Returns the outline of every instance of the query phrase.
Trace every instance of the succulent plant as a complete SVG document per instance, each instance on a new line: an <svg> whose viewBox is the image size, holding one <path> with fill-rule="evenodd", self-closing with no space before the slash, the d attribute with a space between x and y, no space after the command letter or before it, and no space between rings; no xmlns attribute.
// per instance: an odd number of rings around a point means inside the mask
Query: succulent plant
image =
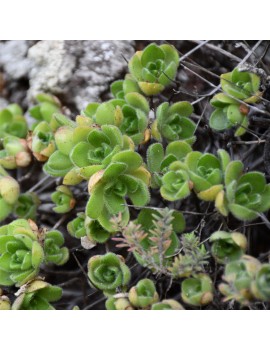
<svg viewBox="0 0 270 351"><path fill-rule="evenodd" d="M43 162L47 161L54 151L55 151L56 147L54 139L54 135L53 131L48 122L44 121L38 123L34 129L33 132L29 133L27 140L29 148L32 150L33 154L38 161Z"/></svg>
<svg viewBox="0 0 270 351"><path fill-rule="evenodd" d="M183 161L188 153L192 151L192 149L190 145L183 141L175 141L169 143L166 148L165 153L163 147L161 143L155 143L150 145L147 150L147 165L148 169L151 173L151 187L155 189L156 188L160 188L162 184L162 176L169 170L169 166L175 161Z"/></svg>
<svg viewBox="0 0 270 351"><path fill-rule="evenodd" d="M139 154L130 150L126 150L118 153L112 157L111 162L104 170L101 170L96 173L90 178L88 188L90 194L90 198L86 207L86 215L93 219L97 219L104 228L111 231L112 226L110 222L111 217L121 212L128 221L129 213L126 203L125 197L127 196L135 206L144 206L149 202L150 198L148 189L150 174L142 165L143 161Z"/></svg>
<svg viewBox="0 0 270 351"><path fill-rule="evenodd" d="M130 302L127 298L123 297L121 297L117 298L112 296L113 297L110 297L106 300L105 305L107 310L134 310L134 309Z"/></svg>
<svg viewBox="0 0 270 351"><path fill-rule="evenodd" d="M40 199L39 198L36 194L32 192L27 192L29 193L24 193L19 195L18 199L14 206L13 210L17 217L26 219L30 219L35 220L37 212L37 209L40 203Z"/></svg>
<svg viewBox="0 0 270 351"><path fill-rule="evenodd" d="M265 301L270 301L270 264L263 264L258 270L255 277L253 282L251 284L251 291L254 297L260 300Z"/></svg>
<svg viewBox="0 0 270 351"><path fill-rule="evenodd" d="M57 213L66 213L73 209L74 207L76 202L71 191L68 187L64 185L61 185L56 188L56 191L51 194L51 198L55 205L57 205L52 209Z"/></svg>
<svg viewBox="0 0 270 351"><path fill-rule="evenodd" d="M20 193L20 188L18 183L15 179L8 175L6 171L0 166L0 221L4 220L12 211L14 205L17 201Z"/></svg>
<svg viewBox="0 0 270 351"><path fill-rule="evenodd" d="M223 131L231 128L236 126L235 136L242 136L246 131L249 124L248 116L249 109L246 105L242 104L228 96L223 93L219 93L212 98L210 102L215 108L211 115L209 120L209 124L211 128L217 131Z"/></svg>
<svg viewBox="0 0 270 351"><path fill-rule="evenodd" d="M46 231L43 239L43 243L45 258L44 256L45 262L46 263L53 263L57 265L62 265L66 263L68 261L69 257L69 251L67 247L63 247L64 243L64 239L63 235L60 231L56 230L51 230L47 232Z"/></svg>
<svg viewBox="0 0 270 351"><path fill-rule="evenodd" d="M44 259L44 252L42 247L38 240L37 232L33 231L29 223L23 219L12 221L9 225L2 226L0 229L0 285L9 286L15 285L19 287L35 277L38 273L40 266Z"/></svg>
<svg viewBox="0 0 270 351"><path fill-rule="evenodd" d="M3 148L0 152L0 165L7 169L14 169L20 167L27 167L31 162L31 154L28 148L26 140L19 138L15 136L5 136L3 139Z"/></svg>
<svg viewBox="0 0 270 351"><path fill-rule="evenodd" d="M212 244L211 251L213 256L217 261L218 263L225 264L232 261L237 260L243 255L246 250L247 246L247 239L243 234L236 232L229 233L224 231L217 231L210 236L210 241Z"/></svg>
<svg viewBox="0 0 270 351"><path fill-rule="evenodd" d="M68 185L75 185L80 183L83 179L83 178L79 173L81 169L75 166L72 162L70 158L71 153L73 148L79 143L87 140L87 137L90 131L93 130L92 122L90 118L80 115L76 117L76 122L72 121L63 115L55 114L56 119L61 125L56 131L54 135L56 147L56 152L55 150L46 163L43 168L46 173L54 177L64 177L63 184Z"/></svg>
<svg viewBox="0 0 270 351"><path fill-rule="evenodd" d="M183 199L190 195L191 189L192 191L193 184L190 180L189 173L183 169L181 162L175 161L169 166L169 170L163 176L161 180L162 184L160 188L160 193L163 198L169 201L174 201Z"/></svg>
<svg viewBox="0 0 270 351"><path fill-rule="evenodd" d="M49 158L47 162L45 164L43 168L44 172L54 177L66 177L66 175L70 172L71 172L74 167L68 156L62 153L58 150L56 150ZM68 183L64 181L64 184L69 185L75 185L72 183ZM82 179L80 176L80 181L77 182L77 185ZM77 175L78 179L79 175ZM75 175L76 177L76 172Z"/></svg>
<svg viewBox="0 0 270 351"><path fill-rule="evenodd" d="M52 118L54 113L59 113L61 110L61 104L58 98L55 96L49 94L45 94L41 93L36 96L36 101L37 99L38 104L30 108L29 111L30 116L37 120L38 121L44 121L50 124L51 122L51 127L55 127L52 122L53 122L53 118Z"/></svg>
<svg viewBox="0 0 270 351"><path fill-rule="evenodd" d="M123 136L118 127L111 125L104 125L100 128L95 128L89 132L88 136L86 141L82 141L75 145L72 149L70 153L70 159L74 166L80 167L80 174L85 176L89 179L93 169L95 172L106 167L110 162L113 156L122 150L131 148L132 143L127 138Z"/></svg>
<svg viewBox="0 0 270 351"><path fill-rule="evenodd" d="M115 231L114 230L111 232L102 227L98 221L90 218L83 213L78 213L76 218L72 221L68 223L67 228L69 233L73 236L81 239L85 237L91 242L94 244L99 243L104 243L113 235Z"/></svg>
<svg viewBox="0 0 270 351"><path fill-rule="evenodd" d="M71 161L69 157L71 151L73 147L76 143L73 142L74 132L75 134L75 128L68 126L62 126L56 131L54 135L55 139L55 143L57 148L50 156L48 160L44 166L44 171L50 175L54 177L60 177L58 176L64 177L72 170L74 166ZM87 133L90 130L86 129Z"/></svg>
<svg viewBox="0 0 270 351"><path fill-rule="evenodd" d="M154 138L160 141L164 138L168 142L172 141L181 140L185 141L191 144L196 140L194 133L196 129L196 124L189 118L193 111L192 105L188 102L178 102L171 105L167 102L165 102L158 106L156 113L156 119L152 125L151 130Z"/></svg>
<svg viewBox="0 0 270 351"><path fill-rule="evenodd" d="M72 236L78 239L82 238L82 237L86 236L85 218L85 214L82 212L78 213L77 212L77 217L68 223L67 226L68 233Z"/></svg>
<svg viewBox="0 0 270 351"><path fill-rule="evenodd" d="M110 99L90 103L76 116L71 117L71 111L62 105L56 96L41 93L36 96L37 104L30 109L26 119L20 105L12 104L0 111L0 221L5 223L0 228L0 310L50 310L65 305L73 290L66 290L63 304L54 305L62 295L61 287L77 281L77 269L69 274L71 279L63 283L61 276L77 262L82 271L81 260L89 253L86 275L92 288L102 290L107 310L184 310L185 304L199 308L211 303L210 308L215 308L221 295L231 309L235 301L240 308L246 305L251 309L268 308L270 303L270 263L266 263L267 250L256 258L245 254L247 249L247 236L236 231L226 232L223 228L249 227L247 233L255 231L246 223L260 216L261 224L270 227L265 211L270 210L270 186L267 182L268 176L254 169L261 166L262 157L256 161L249 153L256 147L260 151L264 142L265 170L269 173L266 107L268 80L262 69L239 65L233 71L220 75L220 91L209 101L213 109L209 118L208 93L195 101L177 101L177 95L185 91L165 90L170 84L177 89L180 83L176 80L179 63L178 51L171 45L149 44L144 50L136 52L128 63L129 73L110 85ZM56 190L51 193L55 218L69 212L53 226L52 219L47 218L52 225L52 229L38 228L33 219L42 224L45 218L45 208L50 208L47 195L41 192L52 183L41 184L50 177L55 177ZM64 267L51 282L61 281L60 286L53 286L38 275L41 271L52 275L53 265L65 265L69 258L70 250L81 251L82 256ZM132 284L131 271L124 259L126 255L148 270L156 280L141 276ZM66 221L68 234L80 240L82 251L71 247L74 239L69 237L69 248L65 246L64 234L56 229ZM160 299L157 291L173 296L173 289L178 282L181 287L181 302L168 298ZM187 215L187 229L195 222L195 230L185 233L186 221L179 210L182 205ZM67 308L78 310L82 300L74 301ZM35 174L40 168L49 175L44 178ZM207 123L214 132L203 133ZM202 139L208 134L216 137L211 141ZM21 194L19 183L29 191ZM28 128L28 122L31 117L36 121ZM245 140L231 140L242 136L246 133ZM216 295L213 280L220 290ZM41 198L46 203L38 209ZM73 210L78 200L78 214ZM87 182L89 199L84 191ZM261 251L256 247L252 247L252 252ZM126 252L121 257L115 252ZM254 116L254 111L260 112L260 116ZM224 146L230 153L218 148ZM193 192L198 197L189 196ZM14 285L19 288L16 294ZM92 302L87 308L95 306ZM217 153L211 154L216 147ZM86 181L78 187L72 187Z"/></svg>
<svg viewBox="0 0 270 351"><path fill-rule="evenodd" d="M11 304L9 299L6 295L5 296L3 291L0 287L0 311L3 310L10 310L11 308Z"/></svg>
<svg viewBox="0 0 270 351"><path fill-rule="evenodd" d="M27 133L28 129L27 123L24 116L23 117L23 112L20 106L16 104L10 104L4 109L0 111L0 136L1 138L5 136L10 135L15 136L21 138L25 138Z"/></svg>
<svg viewBox="0 0 270 351"><path fill-rule="evenodd" d="M86 235L89 240L94 243L104 243L116 232L112 229L111 231L107 230L100 224L98 220L95 220L88 217L86 217L85 220Z"/></svg>
<svg viewBox="0 0 270 351"><path fill-rule="evenodd" d="M215 156L209 153L203 153L196 151L191 152L186 156L185 161L185 167L183 167L188 173L190 180L193 185L193 189L196 193L199 199L206 201L214 201L217 195L223 188L223 184L224 172L230 160L229 154L225 150L219 149L217 153L218 157Z"/></svg>
<svg viewBox="0 0 270 351"><path fill-rule="evenodd" d="M239 68L235 68L232 72L226 73L221 75L221 85L223 92L215 95L209 103L216 108L211 115L209 121L210 127L217 131L222 131L236 126L235 136L240 136L245 133L249 124L248 116L249 110L248 106L244 103L255 103L260 99L261 94L259 90L260 86L260 77L256 74L241 70ZM238 100L244 100L243 104Z"/></svg>
<svg viewBox="0 0 270 351"><path fill-rule="evenodd" d="M152 304L151 309L152 310L184 310L184 308L180 303L175 300L171 299L166 299L159 302Z"/></svg>
<svg viewBox="0 0 270 351"><path fill-rule="evenodd" d="M159 296L157 292L154 284L152 280L145 278L147 279L141 279L135 286L130 289L129 294L128 296L129 300L133 306L141 308L145 308L151 305L159 300Z"/></svg>
<svg viewBox="0 0 270 351"><path fill-rule="evenodd" d="M200 241L199 237L194 232L182 234L180 240L181 243L180 248L178 251L178 255L174 256L172 264L168 267L168 271L170 272L173 279L185 278L190 277L195 274L205 272L205 267L208 263L209 254L204 245Z"/></svg>
<svg viewBox="0 0 270 351"><path fill-rule="evenodd" d="M213 284L211 278L207 274L201 273L191 278L188 278L183 281L181 285L181 296L184 302L191 305L196 306L203 306L209 304L213 299Z"/></svg>
<svg viewBox="0 0 270 351"><path fill-rule="evenodd" d="M113 99L101 104L93 103L90 104L86 107L85 114L94 119L97 124L101 126L106 125L113 125L119 128L123 135L126 135L131 138L133 142L137 145L148 140L149 138L149 131L147 130L148 122L148 114L150 110L148 102L144 96L136 92L126 93L125 99Z"/></svg>
<svg viewBox="0 0 270 351"><path fill-rule="evenodd" d="M126 94L130 93L131 92L136 92L141 93L141 91L136 81L130 74L126 74L125 79L123 80L119 80L115 81L110 85L110 89L112 94L115 99L124 99Z"/></svg>
<svg viewBox="0 0 270 351"><path fill-rule="evenodd" d="M130 281L131 275L130 271L128 267L124 262L123 257L112 253L108 253L104 255L99 255L91 257L88 263L88 275L91 282L95 287L103 291L107 295L112 295L116 293L118 289L125 290L127 285Z"/></svg>
<svg viewBox="0 0 270 351"><path fill-rule="evenodd" d="M229 262L225 267L223 279L226 282L220 284L219 287L220 292L225 296L224 301L234 300L238 301L241 305L248 305L254 298L251 289L252 284L255 279L257 272L261 269L261 264L258 260L251 256L243 255L240 260Z"/></svg>
<svg viewBox="0 0 270 351"><path fill-rule="evenodd" d="M149 208L143 208L139 214L137 219L126 224L119 224L119 219L115 217L112 220L114 229L121 233L123 237L114 237L113 240L121 243L116 245L116 247L127 247L134 255L139 264L152 270L154 274L159 273L169 275L168 268L172 262L173 257L176 253L179 247L179 241L176 233L181 232L185 226L185 221L183 216L179 211L171 210L167 208L156 210Z"/></svg>
<svg viewBox="0 0 270 351"><path fill-rule="evenodd" d="M62 294L62 289L57 286L53 286L41 279L37 278L23 286L18 293L17 297L12 305L12 310L52 310L56 309L49 303L57 301L61 298Z"/></svg>
<svg viewBox="0 0 270 351"><path fill-rule="evenodd" d="M231 72L222 74L220 77L221 79L221 86L222 90L233 98L239 99L249 103L256 103L259 99L261 94L259 90L260 86L260 77L257 75L246 70L236 68Z"/></svg>
<svg viewBox="0 0 270 351"><path fill-rule="evenodd" d="M153 43L146 47L143 51L137 51L129 62L129 70L133 78L137 81L140 88L145 95L154 95L158 94L168 85L169 85L176 75L179 62L179 56L177 51L172 45L165 44L158 46Z"/></svg>
<svg viewBox="0 0 270 351"><path fill-rule="evenodd" d="M241 161L231 161L227 166L224 177L226 190L219 193L216 199L216 207L220 212L222 214L226 216L230 211L237 219L250 221L258 217L260 213L267 211L270 207L270 185L266 184L266 180L264 174L259 172L249 172L243 175L244 166Z"/></svg>

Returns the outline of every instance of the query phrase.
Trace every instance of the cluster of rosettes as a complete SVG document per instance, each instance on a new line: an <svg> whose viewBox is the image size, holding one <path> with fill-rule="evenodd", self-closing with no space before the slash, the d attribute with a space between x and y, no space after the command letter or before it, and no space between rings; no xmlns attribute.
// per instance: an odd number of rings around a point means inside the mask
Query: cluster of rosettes
<svg viewBox="0 0 270 351"><path fill-rule="evenodd" d="M231 212L237 219L249 221L255 219L261 213L267 211L270 207L270 186L266 182L264 174L256 171L245 173L242 161L231 161L229 155L226 151L221 149L217 151L217 156L209 153L203 153L196 151L192 151L190 145L180 141L170 142L165 151L160 143L153 144L148 148L147 159L148 168L152 175L151 182L151 188L160 188L160 193L163 198L169 201L174 201L183 199L190 195L192 189L200 200L207 201L214 201L216 208L223 216L227 216Z"/></svg>
<svg viewBox="0 0 270 351"><path fill-rule="evenodd" d="M269 302L270 298L270 264L262 264L260 261L253 257L245 254L247 247L247 240L245 236L238 232L230 232L219 231L212 234L210 237L212 255L219 264L225 265L223 277L224 283L219 284L219 291L225 296L224 301L234 300L243 305L248 305L255 301L265 301Z"/></svg>
<svg viewBox="0 0 270 351"><path fill-rule="evenodd" d="M108 252L108 254L99 256L95 256L90 259L88 265L88 274L91 284L102 291L107 297L106 308L113 310L144 309L161 310L165 309L172 310L184 309L180 303L174 300L167 300L159 301L159 296L152 280L146 279L141 280L127 292L127 285L132 277L129 269L124 262L123 257ZM198 274L193 277L185 279L181 285L181 297L185 303L195 306L202 306L210 303L213 299L213 284L210 278L207 274Z"/></svg>
<svg viewBox="0 0 270 351"><path fill-rule="evenodd" d="M227 73L221 75L220 83L223 92L215 95L210 102L215 109L210 117L209 123L210 127L217 131L223 131L235 127L235 136L240 136L244 134L248 128L249 122L248 118L249 110L248 104L259 102L261 94L259 90L260 86L260 77L253 73L236 68L231 72Z"/></svg>
<svg viewBox="0 0 270 351"><path fill-rule="evenodd" d="M33 280L29 281L24 285L20 289L16 294L16 298L12 304L9 299L0 288L0 310L52 310L56 309L51 305L51 302L55 302L59 300L62 296L62 290L59 286L54 286L46 282L42 278L38 277Z"/></svg>
<svg viewBox="0 0 270 351"><path fill-rule="evenodd" d="M164 300L159 303L159 296L152 280L148 279L143 279L141 280L127 292L127 286L131 278L131 273L124 261L123 257L112 253L109 253L105 255L95 256L90 259L88 263L88 274L91 284L96 288L102 290L107 297L106 306L107 310L123 310L146 309L158 310L173 309L185 309L177 301L171 300Z"/></svg>
<svg viewBox="0 0 270 351"><path fill-rule="evenodd" d="M59 265L66 263L69 257L69 252L67 248L63 247L64 243L64 239L62 233L56 230L47 231L43 230L39 230L35 223L30 220L18 219L0 228L0 285L7 286L21 286L37 277L39 273L41 265L52 263Z"/></svg>
<svg viewBox="0 0 270 351"><path fill-rule="evenodd" d="M30 191L21 195L19 185L6 171L29 166L34 159L43 163L43 171L52 177L62 177L62 182L51 195L55 213L66 213L75 209L76 197L70 187L87 180L89 197L84 212L78 212L75 218L68 223L67 228L70 235L81 240L83 248L90 248L96 244L105 242L130 223L129 205L139 208L149 204L152 190L158 189L162 198L169 202L184 200L193 192L200 200L215 203L216 212L223 216L231 214L239 220L252 221L270 208L270 186L261 172L245 172L242 161L231 160L226 150L219 149L216 155L194 151L196 125L192 119L193 108L190 102L184 101L172 103L164 102L155 107L155 98L175 79L179 62L179 56L174 46L150 44L142 51L137 51L128 63L129 71L124 80L115 81L111 85L112 99L103 103L91 102L73 120L63 114L65 110L57 98L48 94L40 94L36 97L38 104L29 109L29 115L36 120L29 128L21 108L13 103L0 112L0 222L12 214L20 218L0 228L0 285L21 287L12 305L0 288L0 309L52 309L50 302L58 300L62 290L45 282L38 275L42 265L51 263L62 265L69 259L68 249L64 247L63 235L57 230L45 231L39 230L34 222L40 201L37 195ZM178 237L185 227L184 216L178 211L166 212L163 224L157 210L142 208L132 227L138 237L127 236L121 245L129 247L138 263L151 269L154 274L159 271L168 274L173 279L184 279L181 283L181 297L184 302L193 306L203 306L211 302L214 296L213 283L203 268L208 257L204 246L200 245L193 232L183 235L182 244ZM244 255L247 244L244 234L219 231L210 236L212 254L218 263L225 265L224 282L219 288L227 300L234 299L245 305L255 299L270 301L269 284L270 268L253 258ZM173 300L160 300L154 284L149 278L141 280L128 291L131 273L122 256L109 254L91 257L88 264L88 275L93 287L102 290L108 298L106 305L107 309L184 309L179 303ZM209 126L218 132L236 126L236 137L244 134L248 125L248 104L257 102L260 98L260 78L255 74L236 68L233 72L221 74L221 84L222 92L214 96L211 102L215 109L210 118ZM135 242L139 237L140 251L134 250ZM190 248L183 244L184 239L195 244ZM118 228L112 221L119 216ZM171 222L166 222L166 218L172 218Z"/></svg>
<svg viewBox="0 0 270 351"><path fill-rule="evenodd" d="M64 246L64 238L61 232L57 230L40 230L32 220L18 219L0 228L0 285L6 287L14 286L20 287L19 291L15 294L16 298L12 304L0 288L0 309L21 309L25 310L32 309L39 309L43 310L54 309L50 303L59 300L62 294L62 289L46 282L38 275L42 266L50 264L63 265L69 260L69 250Z"/></svg>
<svg viewBox="0 0 270 351"><path fill-rule="evenodd" d="M247 255L243 255L240 259L229 263L225 266L223 278L224 282L219 285L219 289L222 294L225 295L224 301L234 300L238 302L242 305L248 305L256 300L270 302L270 264L263 264L254 257Z"/></svg>

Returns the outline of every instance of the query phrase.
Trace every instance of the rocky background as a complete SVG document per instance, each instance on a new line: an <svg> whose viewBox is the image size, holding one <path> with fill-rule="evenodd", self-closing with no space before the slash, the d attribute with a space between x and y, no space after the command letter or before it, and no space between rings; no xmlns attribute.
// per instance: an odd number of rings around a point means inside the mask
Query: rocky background
<svg viewBox="0 0 270 351"><path fill-rule="evenodd" d="M135 41L71 41L55 40L53 41L4 41L0 42L0 109L4 107L8 102L17 102L26 108L29 104L33 103L35 95L40 92L47 92L57 95L66 106L73 110L79 111L83 108L91 101L99 101L104 93L108 91L109 83L121 76L126 71L127 65L125 59L129 60L135 50Z"/></svg>

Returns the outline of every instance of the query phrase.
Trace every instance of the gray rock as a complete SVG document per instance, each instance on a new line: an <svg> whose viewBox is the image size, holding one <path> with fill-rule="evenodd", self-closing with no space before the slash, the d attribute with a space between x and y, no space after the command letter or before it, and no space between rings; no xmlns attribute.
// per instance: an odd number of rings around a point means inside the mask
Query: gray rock
<svg viewBox="0 0 270 351"><path fill-rule="evenodd" d="M27 76L32 66L31 60L27 56L28 48L34 43L31 41L21 40L8 41L0 43L0 66L4 71L7 76L7 79L15 80Z"/></svg>
<svg viewBox="0 0 270 351"><path fill-rule="evenodd" d="M128 60L134 54L135 41L68 41L56 40L54 41L6 41L0 42L0 69L4 72L6 89L4 97L11 102L16 102L23 105L25 108L30 104L34 103L34 99L37 93L42 92L46 92L58 95L61 100L66 105L74 111L79 111L92 101L101 101L102 95L109 91L109 85L113 80L120 79L127 71L127 64L124 57Z"/></svg>
<svg viewBox="0 0 270 351"><path fill-rule="evenodd" d="M5 99L1 97L0 98L0 110L4 109L8 104L8 101Z"/></svg>
<svg viewBox="0 0 270 351"><path fill-rule="evenodd" d="M42 92L49 92L55 94L64 93L68 82L71 78L74 69L75 71L76 60L75 56L68 55L64 41L41 41L29 49L28 56L33 61L33 67L30 73L30 88L28 92L28 98L34 100L35 94Z"/></svg>
<svg viewBox="0 0 270 351"><path fill-rule="evenodd" d="M33 61L33 67L30 72L30 88L28 92L28 98L31 102L37 93L42 92L48 92L59 95L69 105L75 105L76 109L80 110L85 107L88 102L100 100L101 94L108 90L109 83L118 78L127 71L127 64L122 56L128 59L134 54L134 42L130 41L40 41L29 50L28 57Z"/></svg>
<svg viewBox="0 0 270 351"><path fill-rule="evenodd" d="M127 71L127 64L123 57L130 59L134 52L134 42L126 41L82 41L83 51L83 55L79 57L78 69L72 78L71 87L74 92L75 92L79 83L81 92L75 96L75 105L80 108L85 107L86 104L91 101L97 101L102 93L108 90L109 85L112 81L121 77L121 75Z"/></svg>

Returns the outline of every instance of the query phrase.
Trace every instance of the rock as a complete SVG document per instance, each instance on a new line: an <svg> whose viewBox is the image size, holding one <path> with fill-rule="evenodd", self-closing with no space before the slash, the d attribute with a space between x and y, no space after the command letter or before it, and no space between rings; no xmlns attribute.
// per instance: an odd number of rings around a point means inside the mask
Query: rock
<svg viewBox="0 0 270 351"><path fill-rule="evenodd" d="M47 92L58 95L69 107L73 105L79 111L86 106L87 103L100 100L100 96L108 90L110 82L121 77L127 70L127 64L122 56L128 59L133 55L135 42L131 41L41 41L29 49L28 56L32 61L33 67L30 72L30 88L28 92L28 99L32 101L37 93L42 92Z"/></svg>
<svg viewBox="0 0 270 351"><path fill-rule="evenodd" d="M13 40L15 41L6 41L0 43L0 66L3 70L7 76L7 79L16 80L21 78L27 76L31 68L32 64L31 59L27 58L27 54L29 46L33 45L33 41L29 41L23 40L19 41Z"/></svg>
<svg viewBox="0 0 270 351"><path fill-rule="evenodd" d="M120 79L127 70L127 64L123 57L130 59L134 52L134 42L126 41L82 41L83 51L83 55L79 57L78 69L72 79L71 86L75 93L79 83L80 89L80 93L75 95L75 103L78 108L84 108L87 103L99 100L101 94L107 90L108 90L109 84L116 79Z"/></svg>
<svg viewBox="0 0 270 351"><path fill-rule="evenodd" d="M128 61L134 52L135 41L70 41L56 40L54 41L4 41L0 42L0 70L2 70L5 80L5 88L0 96L6 99L10 102L16 102L22 105L26 109L29 104L33 104L36 94L40 92L45 92L56 94L66 106L67 106L74 112L78 112L86 106L90 101L101 101L103 94L109 92L109 85L112 81L122 78L127 70L127 65L124 56Z"/></svg>
<svg viewBox="0 0 270 351"><path fill-rule="evenodd" d="M41 41L29 49L28 56L33 61L33 67L30 73L30 88L28 92L28 98L34 100L35 94L42 92L48 92L54 94L64 93L68 88L67 84L71 77L76 65L76 57L68 54L65 45L65 41Z"/></svg>
<svg viewBox="0 0 270 351"><path fill-rule="evenodd" d="M1 97L0 98L0 111L5 108L8 104L8 101L5 99Z"/></svg>

